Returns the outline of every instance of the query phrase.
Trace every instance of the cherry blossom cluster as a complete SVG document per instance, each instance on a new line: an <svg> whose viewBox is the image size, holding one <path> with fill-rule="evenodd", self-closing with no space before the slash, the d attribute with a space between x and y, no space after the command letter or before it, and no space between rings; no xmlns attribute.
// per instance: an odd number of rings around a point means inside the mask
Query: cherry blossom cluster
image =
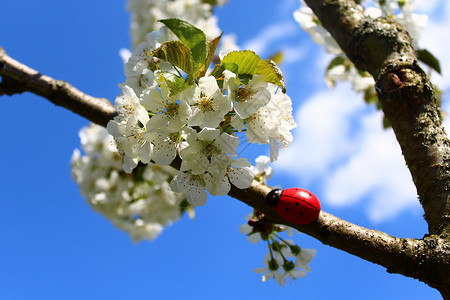
<svg viewBox="0 0 450 300"><path fill-rule="evenodd" d="M281 238L279 234L284 231L291 237L296 230L289 227L271 223L261 212L256 210L251 214L246 217L247 223L242 224L239 229L241 233L246 235L249 242L255 245L262 240L267 242L269 251L264 258L263 262L267 266L254 269L254 273L263 274L262 281L265 282L272 278L282 286L286 283L286 279L294 280L297 278L304 278L311 269L309 264L317 253L316 249L303 249L292 241ZM256 165L251 167L255 179L263 183L270 179L273 173L271 167L268 167L269 159L267 156L259 156L256 160Z"/></svg>
<svg viewBox="0 0 450 300"><path fill-rule="evenodd" d="M134 47L146 40L146 36L150 32L159 30L163 25L156 21L162 19L175 18L179 18L184 20L203 30L209 40L220 34L217 17L213 13L213 8L212 1L192 0L128 0L127 8L131 15L131 35ZM215 5L222 5L226 1L215 1ZM166 30L165 34L170 34Z"/></svg>
<svg viewBox="0 0 450 300"><path fill-rule="evenodd" d="M73 179L78 184L81 193L94 210L106 217L117 227L130 235L133 241L139 241L143 239L152 240L156 238L166 226L178 220L185 209L192 211L192 207L184 206L185 200L184 195L170 191L168 183L174 176L174 168L151 164L139 167L133 174L127 174L122 169L122 160L112 138L107 132L105 128L95 125L91 125L82 129L79 134L84 155L80 150L75 149L71 162Z"/></svg>
<svg viewBox="0 0 450 300"><path fill-rule="evenodd" d="M353 89L357 92L365 92L366 99L374 96L374 81L369 73L358 70L353 64L345 55L329 33L321 26L320 22L309 7L301 0L301 6L298 10L294 12L294 18L300 25L311 37L315 42L324 48L326 52L335 56L329 65L326 72L326 81L329 86L333 87L336 81L346 81L351 83ZM378 0L374 1L362 1L360 9L364 10L364 14L372 18L383 17L391 18L397 21L407 30L411 37L416 48L420 37L420 33L426 26L428 19L427 15L414 13L417 0Z"/></svg>
<svg viewBox="0 0 450 300"><path fill-rule="evenodd" d="M271 159L275 160L278 155L278 148L288 147L292 140L291 130L296 127L292 114L292 101L279 86L272 83L263 75L242 76L226 69L215 71L215 76L205 75L189 81L190 74L185 74L172 64L150 55L163 44L166 48L175 45L171 42L165 43L164 28L149 34L146 42L141 43L125 65L126 81L121 85L122 93L116 98L115 107L118 114L107 126L108 132L114 136L118 150L123 159L123 168L129 174L140 162L146 164L152 161L160 165L169 165L181 159L180 170L169 185L175 193L185 191L188 202L194 205L203 205L207 197L205 190L212 195L227 195L232 184L241 189L247 188L254 179L250 171L250 163L244 158L238 157L236 152L241 140L236 135L243 135L248 143L270 144ZM237 53L245 55L253 53Z"/></svg>

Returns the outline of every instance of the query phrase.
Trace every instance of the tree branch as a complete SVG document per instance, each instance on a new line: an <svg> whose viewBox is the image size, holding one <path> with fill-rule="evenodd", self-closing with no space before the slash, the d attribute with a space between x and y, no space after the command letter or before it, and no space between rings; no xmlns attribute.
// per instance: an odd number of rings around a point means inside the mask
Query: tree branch
<svg viewBox="0 0 450 300"><path fill-rule="evenodd" d="M372 19L366 16L353 0L305 0L322 23L356 67L361 70L366 70L374 77L379 100L386 117L390 122L400 145L408 167L412 175L420 200L425 212L425 217L431 234L440 235L448 252L449 247L450 223L450 143L442 125L439 105L428 77L418 65L415 51L408 33L394 20L382 18ZM450 270L448 263L444 268L430 269L423 274L430 279L428 284L438 288L445 298L450 298ZM426 260L433 260L432 253ZM440 280L435 278L439 272Z"/></svg>
<svg viewBox="0 0 450 300"><path fill-rule="evenodd" d="M450 269L450 250L446 244L435 236L420 240L396 238L382 232L361 227L341 219L322 211L317 221L308 225L298 225L287 222L274 211L270 209L266 203L265 198L272 188L254 181L248 189L240 190L233 186L229 195L261 211L274 223L287 225L297 229L317 239L323 243L342 250L366 260L386 267L389 272L397 273L416 278L436 287L440 286L442 277L438 276L431 278L422 274L430 274L429 270L434 270L434 274L441 274L443 269ZM85 94L66 83L58 85L56 80L37 72L7 56L4 51L0 51L0 74L3 78L0 88L0 94L12 94L30 91L70 110L98 124L105 126L115 115L114 107L106 100L101 98L95 98ZM179 168L179 160L175 160L173 165ZM62 92L66 89L70 90Z"/></svg>
<svg viewBox="0 0 450 300"><path fill-rule="evenodd" d="M433 234L450 233L450 143L442 125L439 105L436 99L432 85L424 71L418 66L416 54L409 35L399 24L392 20L383 18L372 19L364 15L363 11L351 0L306 0L307 4L311 7L324 26L331 34L349 58L358 69L370 72L375 79L378 97L385 115L390 122L400 145L407 164L414 180L420 200L425 212L425 218L429 226L429 232Z"/></svg>
<svg viewBox="0 0 450 300"><path fill-rule="evenodd" d="M115 110L111 103L105 98L96 98L85 94L68 83L64 81L54 79L42 74L15 60L7 55L4 49L0 47L0 75L2 78L0 85L0 96L5 94L10 95L22 93L28 91L47 99L56 105L61 106L99 125L106 126L107 122L115 116Z"/></svg>

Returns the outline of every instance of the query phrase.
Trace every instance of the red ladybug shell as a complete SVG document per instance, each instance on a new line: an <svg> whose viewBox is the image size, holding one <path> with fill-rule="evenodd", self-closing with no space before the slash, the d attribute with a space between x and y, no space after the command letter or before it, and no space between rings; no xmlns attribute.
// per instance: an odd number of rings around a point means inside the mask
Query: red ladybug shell
<svg viewBox="0 0 450 300"><path fill-rule="evenodd" d="M308 224L313 222L318 218L321 208L320 202L316 196L307 190L299 188L290 188L282 190L272 190L268 195L266 199L270 207L274 210L284 219L295 224Z"/></svg>

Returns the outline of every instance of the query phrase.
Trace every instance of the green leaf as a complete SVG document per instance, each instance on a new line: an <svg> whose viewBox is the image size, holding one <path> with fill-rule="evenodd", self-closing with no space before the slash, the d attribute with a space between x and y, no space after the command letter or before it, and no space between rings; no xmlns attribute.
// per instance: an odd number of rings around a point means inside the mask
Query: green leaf
<svg viewBox="0 0 450 300"><path fill-rule="evenodd" d="M169 42L162 43L160 47L151 52L150 55L161 59L170 63L179 68L185 72L189 74L193 72L193 68L192 53L182 42L178 41L171 41Z"/></svg>
<svg viewBox="0 0 450 300"><path fill-rule="evenodd" d="M216 64L213 69L209 75L212 76L213 76L217 79L223 76L223 72L225 69L225 67L221 64Z"/></svg>
<svg viewBox="0 0 450 300"><path fill-rule="evenodd" d="M223 31L219 36L211 40L207 43L207 54L206 61L203 74L201 75L204 75L211 62L213 58L218 45L223 34Z"/></svg>
<svg viewBox="0 0 450 300"><path fill-rule="evenodd" d="M195 69L199 69L200 67L204 67L206 58L206 38L204 32L198 28L187 22L176 18L169 19L159 20L161 22L165 25L179 38L182 43L190 49Z"/></svg>
<svg viewBox="0 0 450 300"><path fill-rule="evenodd" d="M284 85L284 77L282 73L280 68L278 67L277 63L272 60L266 60L266 61L272 68L275 72L280 82L283 83L283 87ZM285 93L285 89L284 88L283 93Z"/></svg>
<svg viewBox="0 0 450 300"><path fill-rule="evenodd" d="M270 56L268 60L272 60L277 65L281 65L282 61L283 63L284 57L284 53L281 51L279 51Z"/></svg>
<svg viewBox="0 0 450 300"><path fill-rule="evenodd" d="M285 90L284 81L281 72L277 66L262 59L256 54L248 49L243 51L234 51L227 54L222 60L221 65L227 69L237 74L241 77L251 76L256 75L264 75L267 81L274 84L279 86L285 94L286 88ZM237 70L235 69L237 64Z"/></svg>
<svg viewBox="0 0 450 300"><path fill-rule="evenodd" d="M342 65L345 63L346 59L344 56L337 56L333 59L332 59L326 69L327 71L332 69L337 66Z"/></svg>
<svg viewBox="0 0 450 300"><path fill-rule="evenodd" d="M373 87L370 87L365 90L364 91L363 97L366 103L369 104L374 103L378 104L378 96Z"/></svg>
<svg viewBox="0 0 450 300"><path fill-rule="evenodd" d="M383 122L382 120L383 124L383 128L386 129L390 128L391 126L391 124L389 120L384 116L383 117Z"/></svg>
<svg viewBox="0 0 450 300"><path fill-rule="evenodd" d="M226 67L228 65L230 66L236 64L238 67L237 74L242 75L246 74L249 75L256 75L257 73L258 65L260 61L263 61L258 55L253 52L248 50L242 51L233 51L227 54L220 63ZM229 70L232 71L234 70Z"/></svg>
<svg viewBox="0 0 450 300"><path fill-rule="evenodd" d="M225 68L226 69L234 73L238 74L239 72L239 67L236 63L232 62L222 62L222 64Z"/></svg>
<svg viewBox="0 0 450 300"><path fill-rule="evenodd" d="M400 8L404 8L403 7L406 3L406 1L404 0L398 0L397 2ZM384 0L383 0L383 2L387 2Z"/></svg>
<svg viewBox="0 0 450 300"><path fill-rule="evenodd" d="M217 0L202 0L202 3L209 4L213 6L219 5L219 1Z"/></svg>
<svg viewBox="0 0 450 300"><path fill-rule="evenodd" d="M429 66L440 74L441 74L441 69L439 60L430 52L426 49L419 49L418 51L417 49L418 58L419 60Z"/></svg>
<svg viewBox="0 0 450 300"><path fill-rule="evenodd" d="M164 80L169 90L169 95L172 96L177 94L185 89L190 86L189 85L185 80L185 79L175 74L168 72L161 72L159 77L158 80Z"/></svg>

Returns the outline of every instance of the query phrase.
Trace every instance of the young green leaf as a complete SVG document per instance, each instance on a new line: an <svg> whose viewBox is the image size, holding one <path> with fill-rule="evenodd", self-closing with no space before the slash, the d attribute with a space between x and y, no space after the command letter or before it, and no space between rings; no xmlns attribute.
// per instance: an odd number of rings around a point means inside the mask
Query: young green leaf
<svg viewBox="0 0 450 300"><path fill-rule="evenodd" d="M284 55L283 51L279 51L271 55L271 56L267 59L272 61L277 65L281 65L284 59Z"/></svg>
<svg viewBox="0 0 450 300"><path fill-rule="evenodd" d="M161 59L170 63L179 68L185 72L189 74L193 71L193 66L192 53L182 42L178 41L171 41L169 42L162 43L160 47L151 52L150 55Z"/></svg>
<svg viewBox="0 0 450 300"><path fill-rule="evenodd" d="M217 79L218 79L223 76L223 72L226 68L221 64L216 64L213 69L209 75L212 76L213 76Z"/></svg>
<svg viewBox="0 0 450 300"><path fill-rule="evenodd" d="M326 69L327 71L332 69L337 66L345 64L346 60L346 57L344 56L337 56L331 60Z"/></svg>
<svg viewBox="0 0 450 300"><path fill-rule="evenodd" d="M169 19L159 20L161 22L169 28L192 53L192 57L195 69L198 69L205 65L206 57L206 38L204 32L198 28L187 22L176 18Z"/></svg>
<svg viewBox="0 0 450 300"><path fill-rule="evenodd" d="M265 60L272 68L277 76L279 80L283 85L284 87L284 77L282 73L280 68L278 66L276 62L270 59L266 60ZM285 93L285 89L284 88L283 93Z"/></svg>
<svg viewBox="0 0 450 300"><path fill-rule="evenodd" d="M283 93L286 91L283 78L280 71L278 67L262 59L255 53L249 50L242 51L234 51L227 54L222 60L221 65L227 69L241 76L265 75L267 81L274 84L279 86L282 89Z"/></svg>
<svg viewBox="0 0 450 300"><path fill-rule="evenodd" d="M213 58L218 45L223 34L223 31L219 36L207 42L207 54L206 61L203 74L201 75L204 75L210 64Z"/></svg>
<svg viewBox="0 0 450 300"><path fill-rule="evenodd" d="M164 80L166 83L169 90L169 94L170 96L175 95L187 88L189 86L186 82L185 79L175 74L168 72L161 72L160 75L159 80Z"/></svg>
<svg viewBox="0 0 450 300"><path fill-rule="evenodd" d="M440 74L441 74L441 69L439 60L430 52L426 49L419 49L418 51L417 49L418 59L424 63L429 66Z"/></svg>
<svg viewBox="0 0 450 300"><path fill-rule="evenodd" d="M225 68L226 69L234 73L244 75L251 74L249 73L239 73L239 65L237 63L233 62L222 62L222 64Z"/></svg>

